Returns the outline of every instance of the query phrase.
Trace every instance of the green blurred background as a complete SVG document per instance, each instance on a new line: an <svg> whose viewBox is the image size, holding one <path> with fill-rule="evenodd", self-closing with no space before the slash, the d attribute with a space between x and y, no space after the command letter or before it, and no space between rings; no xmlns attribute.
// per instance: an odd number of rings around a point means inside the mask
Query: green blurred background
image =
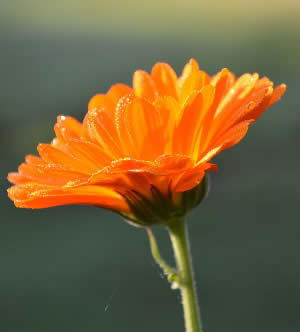
<svg viewBox="0 0 300 332"><path fill-rule="evenodd" d="M6 173L15 170L26 154L35 153L37 142L49 142L53 136L53 126L59 113L83 119L89 98L97 92L104 92L115 82L131 83L132 72L137 69L149 70L156 61L167 61L179 72L191 56L198 60L202 69L212 74L227 66L238 75L247 72L258 72L269 77L277 84L284 82L289 86L286 95L249 130L246 140L214 159L220 165L218 174L212 176L211 192L205 203L190 215L189 225L202 315L206 332L296 332L300 330L299 200L300 166L299 144L300 134L299 96L300 56L300 4L299 0L271 1L181 1L177 0L129 1L13 0L0 3L0 95L1 205L0 243L0 332L72 331L76 332L121 331L139 332L166 331L183 331L179 293L170 290L167 282L160 274L151 257L145 232L127 225L116 215L93 207L71 206L32 211L15 208L6 196ZM155 229L163 254L172 262L169 240L164 229Z"/></svg>

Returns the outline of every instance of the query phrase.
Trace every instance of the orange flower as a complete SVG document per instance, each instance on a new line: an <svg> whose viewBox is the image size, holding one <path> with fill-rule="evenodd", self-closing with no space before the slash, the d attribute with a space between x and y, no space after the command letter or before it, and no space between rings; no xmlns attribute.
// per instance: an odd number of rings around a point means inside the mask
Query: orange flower
<svg viewBox="0 0 300 332"><path fill-rule="evenodd" d="M98 94L90 100L83 124L71 117L59 116L55 129L56 137L51 144L38 144L38 150L40 157L28 155L25 163L20 165L17 173L9 173L8 180L16 185L8 189L9 196L17 207L40 208L70 204L90 204L114 210L134 220L135 208L158 200L163 201L166 209L169 201L170 206L179 206L183 199L183 192L190 192L199 185L207 171L216 171L216 165L209 162L215 155L239 142L246 134L249 124L253 122L285 93L286 86L283 84L274 89L273 84L268 78L259 78L258 74L245 74L237 79L227 68L212 77L199 69L197 62L192 59L184 67L182 75L178 78L174 70L166 63L157 63L153 68L151 74L141 71L136 71L133 77L133 88L123 84L114 85L106 94Z"/></svg>

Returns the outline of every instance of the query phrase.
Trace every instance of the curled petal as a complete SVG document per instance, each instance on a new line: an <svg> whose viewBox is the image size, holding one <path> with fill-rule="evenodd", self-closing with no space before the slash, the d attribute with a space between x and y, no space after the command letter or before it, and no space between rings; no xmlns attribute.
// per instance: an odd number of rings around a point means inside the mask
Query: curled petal
<svg viewBox="0 0 300 332"><path fill-rule="evenodd" d="M206 163L207 164L204 163L200 165L188 170L181 176L176 180L178 181L174 181L172 185L172 190L176 192L181 192L189 190L197 186L202 180L204 176L206 171L212 171L216 172L218 167L214 164Z"/></svg>
<svg viewBox="0 0 300 332"><path fill-rule="evenodd" d="M44 185L36 183L27 183L21 185L10 187L8 191L9 196L14 202L17 207L23 207L37 209L70 204L94 205L118 211L128 211L128 206L124 199L120 195L110 188L95 186L85 186L74 188L59 188L47 185Z"/></svg>

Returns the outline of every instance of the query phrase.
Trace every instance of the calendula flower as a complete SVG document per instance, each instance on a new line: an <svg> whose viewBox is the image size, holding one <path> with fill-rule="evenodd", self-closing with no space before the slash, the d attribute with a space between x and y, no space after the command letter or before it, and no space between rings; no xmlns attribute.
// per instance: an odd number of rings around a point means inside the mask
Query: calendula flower
<svg viewBox="0 0 300 332"><path fill-rule="evenodd" d="M71 117L59 116L55 128L56 138L49 144L38 144L39 156L27 155L25 163L20 165L17 173L10 173L7 178L15 185L8 189L9 196L17 207L31 208L35 209L70 204L89 204L113 210L138 224L163 223L174 215L183 215L200 202L206 191L205 172L217 170L216 165L210 162L215 155L239 142L246 134L249 126L270 106L284 94L286 87L284 83L273 89L273 83L266 77L260 79L258 74L245 74L238 78L226 68L212 77L200 70L196 61L192 59L186 64L180 78L168 64L158 62L153 68L151 74L141 71L135 71L133 78L133 88L123 84L114 85L106 94L98 94L90 100L87 113L82 124Z"/></svg>
<svg viewBox="0 0 300 332"><path fill-rule="evenodd" d="M123 84L114 85L106 94L96 95L90 100L87 113L82 124L71 117L59 116L54 128L56 135L51 144L38 144L39 156L28 155L25 162L19 166L18 172L9 174L7 179L15 185L8 189L9 196L14 202L16 206L35 209L68 204L88 204L110 209L124 216L126 220L135 224L146 226L153 256L168 277L173 289L180 289L184 314L186 332L203 332L201 325L185 222L186 213L201 202L207 191L206 171L217 171L216 165L210 162L215 155L239 142L246 134L249 126L270 106L284 94L286 87L283 83L274 89L273 84L268 78L259 78L258 74L245 74L238 78L226 68L212 77L199 69L197 62L193 59L184 67L182 75L178 78L175 72L168 64L158 63L153 68L151 74L141 71L134 72L132 88ZM170 267L161 257L154 235L148 227L154 224L164 224L168 229L173 248L177 269Z"/></svg>

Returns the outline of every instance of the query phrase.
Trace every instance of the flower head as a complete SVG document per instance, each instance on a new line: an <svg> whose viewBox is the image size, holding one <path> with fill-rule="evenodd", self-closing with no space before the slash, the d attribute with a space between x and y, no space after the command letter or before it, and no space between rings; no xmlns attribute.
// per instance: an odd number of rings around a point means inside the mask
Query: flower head
<svg viewBox="0 0 300 332"><path fill-rule="evenodd" d="M215 155L239 142L245 135L249 126L270 106L284 94L286 87L284 83L273 89L273 83L266 77L259 79L258 74L245 74L238 78L226 68L212 77L200 70L196 61L192 59L185 66L179 79L169 64L157 63L153 68L151 74L141 71L135 71L133 78L133 88L123 84L116 84L105 94L98 94L90 100L87 113L82 124L71 117L59 116L55 128L56 138L49 144L38 144L39 156L27 155L25 163L20 165L17 173L10 173L7 178L15 185L8 189L9 196L17 207L40 208L70 204L88 204L102 207L116 211L137 223L143 223L142 218L149 217L147 223L160 223L163 216L158 212L160 203L164 206L162 213L166 213L168 205L170 209L169 214L175 213L182 214L197 204L203 197L204 176L207 171L216 171L216 165L209 162ZM187 199L187 195L193 195L193 200Z"/></svg>

